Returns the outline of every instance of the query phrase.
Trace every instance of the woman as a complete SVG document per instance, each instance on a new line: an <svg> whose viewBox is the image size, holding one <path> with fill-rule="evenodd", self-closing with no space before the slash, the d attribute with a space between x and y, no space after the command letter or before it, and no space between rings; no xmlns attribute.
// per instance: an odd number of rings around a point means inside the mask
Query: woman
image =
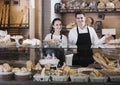
<svg viewBox="0 0 120 85"><path fill-rule="evenodd" d="M62 23L60 18L55 18L52 22L52 24L51 29L49 34L47 34L44 40L45 41L58 42L60 43L60 47L65 47L66 49L67 45L67 37L65 35L61 34L62 27Z"/></svg>
<svg viewBox="0 0 120 85"><path fill-rule="evenodd" d="M62 27L62 23L60 18L55 18L52 22L52 24L51 29L49 34L47 34L44 40L45 41L49 41L55 43L53 42L57 42L61 43L61 46L59 47L63 47L66 48L67 46L67 37L65 35L61 34ZM45 56L49 53L51 57L53 52L54 53L56 58L58 58L60 61L58 65L58 66L62 66L63 64L64 61L65 63L64 49L62 48L45 48L43 51L44 56Z"/></svg>
<svg viewBox="0 0 120 85"><path fill-rule="evenodd" d="M69 44L72 45L76 45L77 47L77 52L73 57L73 65L79 65L84 67L88 66L88 65L93 63L94 62L92 48L91 50L91 45L100 44L105 43L105 41L107 37L106 36L102 37L104 38L98 39L98 37L95 31L91 26L87 26L85 22L86 20L85 14L81 11L79 13L78 11L75 15L77 26L70 30L68 37L69 37Z"/></svg>

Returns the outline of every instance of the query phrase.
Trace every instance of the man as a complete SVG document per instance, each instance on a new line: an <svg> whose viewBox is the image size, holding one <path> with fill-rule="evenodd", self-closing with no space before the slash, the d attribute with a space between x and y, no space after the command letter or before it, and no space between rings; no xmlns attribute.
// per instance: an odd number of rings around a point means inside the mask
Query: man
<svg viewBox="0 0 120 85"><path fill-rule="evenodd" d="M86 25L85 20L86 22L86 19L85 14L81 11L77 12L76 11L75 17L77 25L77 26L70 30L68 37L69 39L69 45L76 45L77 47L77 53L74 54L73 59L73 65L79 65L83 67L89 66L88 65L93 63L94 61L93 56L93 52L91 48L91 45L100 44L105 43L106 37L107 36L105 36L100 39L98 39L98 37L94 29L94 28L91 27Z"/></svg>

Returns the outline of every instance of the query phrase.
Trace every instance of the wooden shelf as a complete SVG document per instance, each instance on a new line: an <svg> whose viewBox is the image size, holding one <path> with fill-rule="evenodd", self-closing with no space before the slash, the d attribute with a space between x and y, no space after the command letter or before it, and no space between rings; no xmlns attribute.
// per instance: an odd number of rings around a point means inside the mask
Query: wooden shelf
<svg viewBox="0 0 120 85"><path fill-rule="evenodd" d="M55 9L56 14L57 13L64 14L69 13L73 13L77 12L81 10L85 12L86 13L120 13L120 11L120 7L119 9ZM118 10L119 10L118 12L117 10Z"/></svg>

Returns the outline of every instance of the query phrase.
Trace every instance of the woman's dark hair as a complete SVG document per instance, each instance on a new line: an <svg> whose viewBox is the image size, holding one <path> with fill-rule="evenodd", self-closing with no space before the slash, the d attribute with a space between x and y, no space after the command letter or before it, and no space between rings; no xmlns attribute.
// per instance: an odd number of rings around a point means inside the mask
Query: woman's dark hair
<svg viewBox="0 0 120 85"><path fill-rule="evenodd" d="M59 18L55 18L52 22L50 32L51 33L53 34L54 33L54 29L53 26L56 20L57 21L61 21L61 19Z"/></svg>
<svg viewBox="0 0 120 85"><path fill-rule="evenodd" d="M75 16L76 18L78 14L83 14L85 17L85 13L81 10L76 12L75 11Z"/></svg>

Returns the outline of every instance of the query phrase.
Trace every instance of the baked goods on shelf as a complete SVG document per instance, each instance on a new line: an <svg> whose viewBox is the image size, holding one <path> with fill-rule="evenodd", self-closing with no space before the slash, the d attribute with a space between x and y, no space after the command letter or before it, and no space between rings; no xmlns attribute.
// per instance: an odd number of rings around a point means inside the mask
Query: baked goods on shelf
<svg viewBox="0 0 120 85"><path fill-rule="evenodd" d="M105 11L105 3L101 2L99 3L98 4L97 8L98 10L99 11Z"/></svg>
<svg viewBox="0 0 120 85"><path fill-rule="evenodd" d="M2 63L4 64L0 65L0 80L12 80L13 79L13 75L12 68L8 63Z"/></svg>
<svg viewBox="0 0 120 85"><path fill-rule="evenodd" d="M108 2L107 1L106 6L107 11L113 11L115 7L114 3L110 2Z"/></svg>
<svg viewBox="0 0 120 85"><path fill-rule="evenodd" d="M38 39L32 38L34 39L27 39L23 40L23 41L22 45L25 46L37 46L35 45L40 46L41 46L41 41Z"/></svg>

